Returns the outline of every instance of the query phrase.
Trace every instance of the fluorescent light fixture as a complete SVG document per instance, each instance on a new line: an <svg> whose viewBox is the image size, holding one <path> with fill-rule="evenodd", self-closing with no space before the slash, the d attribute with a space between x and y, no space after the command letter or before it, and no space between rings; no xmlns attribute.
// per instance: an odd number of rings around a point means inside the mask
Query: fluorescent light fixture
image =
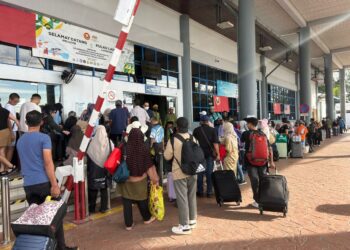
<svg viewBox="0 0 350 250"><path fill-rule="evenodd" d="M270 46L266 46L264 47L260 47L259 50L263 52L270 51L272 50L272 47Z"/></svg>
<svg viewBox="0 0 350 250"><path fill-rule="evenodd" d="M229 21L222 21L224 22L217 23L217 26L221 29L226 29L233 28L234 26L234 24Z"/></svg>

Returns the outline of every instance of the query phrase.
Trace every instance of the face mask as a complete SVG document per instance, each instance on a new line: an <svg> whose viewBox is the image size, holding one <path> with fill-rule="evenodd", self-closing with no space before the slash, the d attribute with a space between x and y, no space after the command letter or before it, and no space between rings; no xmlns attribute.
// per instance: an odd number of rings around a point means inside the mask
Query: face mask
<svg viewBox="0 0 350 250"><path fill-rule="evenodd" d="M149 110L149 107L146 107L143 109L148 110Z"/></svg>

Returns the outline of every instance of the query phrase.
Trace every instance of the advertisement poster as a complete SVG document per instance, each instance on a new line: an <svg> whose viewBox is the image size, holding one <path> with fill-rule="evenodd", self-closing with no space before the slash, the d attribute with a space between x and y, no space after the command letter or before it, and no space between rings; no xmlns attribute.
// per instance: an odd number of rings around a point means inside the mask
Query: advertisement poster
<svg viewBox="0 0 350 250"><path fill-rule="evenodd" d="M224 96L234 98L238 98L239 93L238 92L238 84L236 84L229 82L218 80L217 83L217 92L218 96Z"/></svg>
<svg viewBox="0 0 350 250"><path fill-rule="evenodd" d="M275 115L279 115L282 114L281 109L281 104L279 103L274 103L273 106L273 110Z"/></svg>
<svg viewBox="0 0 350 250"><path fill-rule="evenodd" d="M51 59L91 67L103 69L107 68L117 40L116 37L109 36L93 31L63 22L56 19L37 14L36 17L35 27L36 31L36 48L32 48L33 56L38 57ZM135 74L134 57L134 47L132 43L126 42L125 46L120 59L116 67L116 71L131 74Z"/></svg>
<svg viewBox="0 0 350 250"><path fill-rule="evenodd" d="M286 104L284 106L284 114L289 115L290 113L290 105Z"/></svg>

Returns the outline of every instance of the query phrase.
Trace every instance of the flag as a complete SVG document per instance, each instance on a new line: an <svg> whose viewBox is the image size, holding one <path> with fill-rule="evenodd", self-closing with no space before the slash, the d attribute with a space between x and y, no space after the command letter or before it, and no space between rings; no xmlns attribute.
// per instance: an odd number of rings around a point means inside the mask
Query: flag
<svg viewBox="0 0 350 250"><path fill-rule="evenodd" d="M228 97L220 96L213 96L214 102L214 108L215 112L220 112L229 111L229 104Z"/></svg>
<svg viewBox="0 0 350 250"><path fill-rule="evenodd" d="M21 10L20 10L3 5L0 5L0 41L12 44L25 46L28 47L36 47L35 28L35 14Z"/></svg>
<svg viewBox="0 0 350 250"><path fill-rule="evenodd" d="M274 103L273 106L273 110L275 115L279 115L282 114L281 109L281 104L279 103Z"/></svg>

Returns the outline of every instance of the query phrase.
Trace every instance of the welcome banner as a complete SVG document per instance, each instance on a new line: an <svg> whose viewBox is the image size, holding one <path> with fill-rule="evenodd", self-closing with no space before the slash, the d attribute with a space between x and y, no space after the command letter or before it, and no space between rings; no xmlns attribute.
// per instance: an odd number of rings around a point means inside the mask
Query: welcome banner
<svg viewBox="0 0 350 250"><path fill-rule="evenodd" d="M92 67L97 68L106 69L118 38L109 36L93 31L66 23L54 18L50 18L42 15L37 14L35 24L36 48L32 48L33 56L45 58ZM134 57L134 47L132 43L127 42L123 51L121 57L115 71L131 74L135 74Z"/></svg>

